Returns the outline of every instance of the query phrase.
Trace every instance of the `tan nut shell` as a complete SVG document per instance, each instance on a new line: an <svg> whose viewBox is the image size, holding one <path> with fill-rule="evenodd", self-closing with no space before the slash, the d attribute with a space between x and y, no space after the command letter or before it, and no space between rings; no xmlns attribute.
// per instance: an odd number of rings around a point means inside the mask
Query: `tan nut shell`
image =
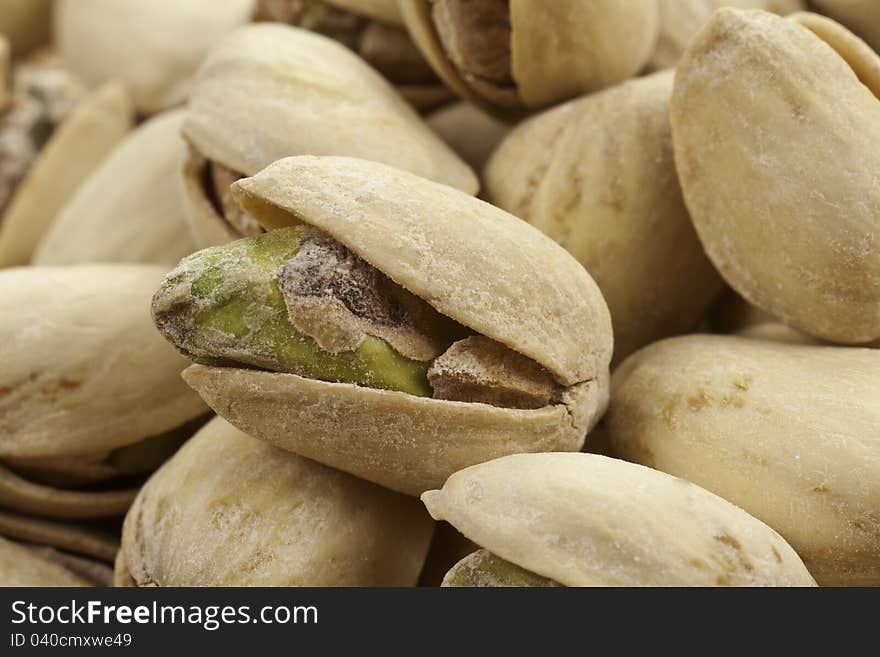
<svg viewBox="0 0 880 657"><path fill-rule="evenodd" d="M706 257L684 204L675 168L668 116L673 77L671 72L639 78L555 108L519 124L497 149L485 170L486 193L488 201L530 222L569 251L592 274L609 306L614 329L615 363L650 341L693 329L722 288L722 281Z"/></svg>
<svg viewBox="0 0 880 657"><path fill-rule="evenodd" d="M452 475L441 490L428 491L421 496L433 518L446 520L482 547L516 565L569 586L715 586L812 586L814 581L794 551L776 532L735 506L689 482L650 469L598 455L570 453L566 454L519 454L471 467Z"/></svg>
<svg viewBox="0 0 880 657"><path fill-rule="evenodd" d="M0 535L29 543L54 547L70 553L84 556L107 562L112 562L119 548L119 539L107 532L92 528L80 523L51 521L8 512L0 510Z"/></svg>
<svg viewBox="0 0 880 657"><path fill-rule="evenodd" d="M173 428L205 412L204 406L178 377L186 361L155 331L149 314L150 300L166 269L144 265L81 265L77 266L16 268L0 271L0 359L5 364L0 372L0 456L32 457L89 454L132 443Z"/></svg>
<svg viewBox="0 0 880 657"><path fill-rule="evenodd" d="M26 547L0 537L0 587L72 587L89 586L89 581L71 572L62 566L34 553Z"/></svg>
<svg viewBox="0 0 880 657"><path fill-rule="evenodd" d="M817 10L841 23L866 40L869 45L876 50L880 50L880 4L875 0L810 0Z"/></svg>
<svg viewBox="0 0 880 657"><path fill-rule="evenodd" d="M249 20L254 0L185 0L58 0L54 29L59 54L67 67L89 85L97 85L109 79L120 78L127 84L139 113L149 114L178 105L185 100L193 74L211 46L225 34Z"/></svg>
<svg viewBox="0 0 880 657"><path fill-rule="evenodd" d="M0 31L11 43L12 51L15 56L21 56L36 48L47 44L49 40L51 16L53 8L53 0L0 0Z"/></svg>
<svg viewBox="0 0 880 657"><path fill-rule="evenodd" d="M33 262L39 265L56 265L95 262L122 262L172 265L197 249L190 236L179 175L186 155L186 147L180 135L184 111L178 110L158 115L141 125L113 150L80 188L56 218L35 252Z"/></svg>
<svg viewBox="0 0 880 657"><path fill-rule="evenodd" d="M511 44L511 70L523 109L532 110L608 86L636 74L647 61L654 47L658 20L657 0L592 0L588 2L569 0L510 0ZM432 22L430 0L400 0L401 13L412 38L434 70L454 92L492 112L502 114L508 113L477 94L455 68L444 52Z"/></svg>
<svg viewBox="0 0 880 657"><path fill-rule="evenodd" d="M17 190L0 223L0 266L22 265L28 263L35 248L57 214L93 171L130 130L133 120L131 103L125 90L119 82L110 82L85 97L53 134Z"/></svg>
<svg viewBox="0 0 880 657"><path fill-rule="evenodd" d="M821 584L880 584L880 372L880 351L854 348L788 345L770 341L724 336L689 336L660 342L633 355L615 373L608 424L615 454L697 482L754 514L786 537Z"/></svg>
<svg viewBox="0 0 880 657"><path fill-rule="evenodd" d="M880 339L880 189L875 178L880 166L880 101L858 78L846 61L813 32L797 23L761 11L720 10L695 38L678 67L671 111L676 161L687 205L708 255L730 285L752 303L812 335L837 342L858 343ZM838 29L833 35L844 56L851 59L866 80L880 92L880 59L854 37L844 42Z"/></svg>
<svg viewBox="0 0 880 657"><path fill-rule="evenodd" d="M433 524L418 502L251 438L217 417L194 437L148 481L128 515L123 530L124 565L137 584L167 586L414 586L429 546Z"/></svg>

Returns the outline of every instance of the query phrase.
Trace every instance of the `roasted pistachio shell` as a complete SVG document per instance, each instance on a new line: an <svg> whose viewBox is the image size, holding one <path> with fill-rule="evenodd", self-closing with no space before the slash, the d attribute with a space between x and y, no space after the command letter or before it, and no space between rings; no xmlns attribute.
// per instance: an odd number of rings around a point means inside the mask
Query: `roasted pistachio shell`
<svg viewBox="0 0 880 657"><path fill-rule="evenodd" d="M35 248L57 214L80 187L89 175L128 132L132 123L132 106L124 88L119 82L109 82L85 97L55 131L18 187L0 222L0 266L20 265L28 263Z"/></svg>
<svg viewBox="0 0 880 657"><path fill-rule="evenodd" d="M426 120L429 126L447 143L476 171L481 171L498 144L510 132L510 125L495 118L467 102L459 102L443 108L428 116Z"/></svg>
<svg viewBox="0 0 880 657"><path fill-rule="evenodd" d="M440 490L427 491L421 498L434 518L449 521L466 536L499 557L533 573L568 586L674 586L753 585L812 586L814 581L795 552L777 533L744 511L694 484L651 469L597 455L570 453L566 454L517 454L474 466L453 474Z"/></svg>
<svg viewBox="0 0 880 657"><path fill-rule="evenodd" d="M880 190L874 174L880 165L880 60L867 46L840 27L831 30L808 19L809 27L761 11L719 10L692 41L677 70L671 113L676 162L686 202L707 254L730 285L752 303L811 335L841 343L864 343L880 338L880 251L876 247L880 218ZM816 34L826 36L836 50Z"/></svg>
<svg viewBox="0 0 880 657"><path fill-rule="evenodd" d="M750 512L780 532L798 552L821 585L880 584L880 384L880 350L798 345L726 336L695 336L664 340L633 355L615 372L608 424L615 454L697 482Z"/></svg>
<svg viewBox="0 0 880 657"><path fill-rule="evenodd" d="M533 573L499 557L486 550L482 549L476 551L457 562L447 573L442 582L442 587L552 587L560 585L552 580Z"/></svg>
<svg viewBox="0 0 880 657"><path fill-rule="evenodd" d="M184 2L171 0L58 0L54 27L57 46L65 64L88 84L94 86L115 78L122 79L130 90L136 107L141 114L149 114L178 105L185 100L192 77L205 54L218 39L249 19L254 0L188 0Z"/></svg>
<svg viewBox="0 0 880 657"><path fill-rule="evenodd" d="M53 0L0 0L0 32L11 42L12 52L15 56L21 56L49 42L51 17L53 8Z"/></svg>
<svg viewBox="0 0 880 657"><path fill-rule="evenodd" d="M148 481L128 515L123 529L123 565L139 586L414 586L429 546L433 523L415 501L256 440L217 418L207 425Z"/></svg>
<svg viewBox="0 0 880 657"><path fill-rule="evenodd" d="M169 430L205 412L204 404L180 382L179 374L185 362L154 330L149 313L149 301L165 270L161 267L142 265L83 265L79 266L14 268L0 271L0 359L5 364L0 375L0 457L40 457L90 454L129 444Z"/></svg>
<svg viewBox="0 0 880 657"><path fill-rule="evenodd" d="M173 264L196 249L190 234L179 176L187 151L180 134L184 111L178 110L158 115L138 127L109 154L59 213L35 251L33 262L39 265L57 265L96 262L115 262Z"/></svg>
<svg viewBox="0 0 880 657"><path fill-rule="evenodd" d="M25 547L0 537L0 586L7 587L30 587L34 586L49 587L73 587L88 586L89 582L84 578L73 573L64 567L37 554Z"/></svg>
<svg viewBox="0 0 880 657"><path fill-rule="evenodd" d="M722 288L722 281L710 263L695 232L683 200L675 168L668 116L673 80L671 72L640 78L565 104L534 117L517 126L498 148L485 170L486 196L492 203L530 222L572 253L594 277L608 303L614 328L615 362L653 340L693 329Z"/></svg>
<svg viewBox="0 0 880 657"><path fill-rule="evenodd" d="M880 4L873 0L811 0L811 4L819 11L841 23L863 38L875 50L880 51Z"/></svg>
<svg viewBox="0 0 880 657"><path fill-rule="evenodd" d="M648 60L656 39L658 9L656 0L594 0L587 2L560 0L548 3L535 0L483 0L477 3L467 3L460 0L401 0L402 15L413 39L437 73L458 95L500 115L512 115L539 108L614 84L637 73Z"/></svg>

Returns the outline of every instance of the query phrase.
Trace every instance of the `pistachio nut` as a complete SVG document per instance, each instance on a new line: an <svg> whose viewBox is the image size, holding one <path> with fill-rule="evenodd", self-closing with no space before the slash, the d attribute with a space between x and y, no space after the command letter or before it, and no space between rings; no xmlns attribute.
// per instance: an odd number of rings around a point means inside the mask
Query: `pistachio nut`
<svg viewBox="0 0 880 657"><path fill-rule="evenodd" d="M117 581L149 586L414 586L428 550L433 524L416 501L254 439L216 417L199 432L146 483L124 522L121 556L117 564Z"/></svg>
<svg viewBox="0 0 880 657"><path fill-rule="evenodd" d="M223 35L249 20L255 0L225 0L221 2L210 0L149 0L57 0L54 30L56 45L66 66L92 87L111 79L122 79L130 91L136 108L140 114L150 114L181 104L186 98L192 77L206 53Z"/></svg>
<svg viewBox="0 0 880 657"><path fill-rule="evenodd" d="M87 455L129 445L170 430L206 412L203 403L178 378L185 361L154 332L149 314L149 299L165 270L160 266L107 264L5 269L0 274L0 359L5 364L0 373L0 457L30 458Z"/></svg>
<svg viewBox="0 0 880 657"><path fill-rule="evenodd" d="M781 533L798 552L818 582L827 585L880 585L880 378L880 350L792 344L730 336L695 335L659 342L631 356L613 375L612 403L607 423L616 455L692 480L750 512Z"/></svg>
<svg viewBox="0 0 880 657"><path fill-rule="evenodd" d="M0 121L0 192L3 208L0 212L0 267L29 263L33 251L55 216L107 153L121 140L131 127L132 111L127 94L121 84L112 81L85 96L61 119L52 119L47 112L46 92L36 80L32 86L26 85L22 92L16 94Z"/></svg>
<svg viewBox="0 0 880 657"><path fill-rule="evenodd" d="M612 348L610 320L602 295L586 271L554 242L521 220L457 190L375 162L348 158L301 156L278 161L255 176L235 182L231 191L243 208L271 232L193 255L169 273L153 300L153 315L159 329L178 349L201 364L186 369L184 377L220 415L250 435L401 492L417 494L444 481L454 470L501 455L523 451L578 450L606 406L608 364Z"/></svg>
<svg viewBox="0 0 880 657"><path fill-rule="evenodd" d="M811 4L819 11L847 27L860 36L876 51L880 51L880 4L873 0L811 0Z"/></svg>
<svg viewBox="0 0 880 657"><path fill-rule="evenodd" d="M393 84L400 94L421 111L427 111L451 100L452 96L421 55L403 26L396 0L257 0L255 15L256 20L276 21L311 30L332 38L349 47Z"/></svg>
<svg viewBox="0 0 880 657"><path fill-rule="evenodd" d="M53 0L0 0L0 31L11 43L13 54L18 57L26 54L35 49L48 44L50 36L50 26L53 7Z"/></svg>
<svg viewBox="0 0 880 657"><path fill-rule="evenodd" d="M426 120L428 126L458 153L461 158L477 171L481 171L498 144L510 132L511 126L491 116L475 106L465 102L458 102L447 106L429 115Z"/></svg>
<svg viewBox="0 0 880 657"><path fill-rule="evenodd" d="M226 37L206 58L196 78L183 131L193 151L185 171L185 185L193 232L199 247L219 244L262 230L256 221L240 211L229 193L229 185L240 177L253 175L276 160L291 155L343 155L381 161L474 194L479 187L475 174L423 121L380 75L338 42L309 31L277 24L264 23L241 28Z"/></svg>
<svg viewBox="0 0 880 657"><path fill-rule="evenodd" d="M112 562L119 548L119 536L105 529L81 522L62 522L43 519L0 510L0 535L12 539L55 549L66 554L77 555L101 562L108 563Z"/></svg>
<svg viewBox="0 0 880 657"><path fill-rule="evenodd" d="M636 79L568 103L533 117L517 126L496 150L485 170L486 194L490 202L528 221L567 249L594 277L608 303L614 329L614 364L650 341L694 329L722 288L722 282L704 253L685 206L675 169L668 115L673 83L672 71Z"/></svg>
<svg viewBox="0 0 880 657"><path fill-rule="evenodd" d="M427 491L421 497L434 519L446 520L492 555L475 555L449 573L446 585L629 586L814 586L814 581L795 552L775 531L741 509L694 484L651 469L599 455L576 453L516 454L473 466L452 475L440 490Z"/></svg>
<svg viewBox="0 0 880 657"><path fill-rule="evenodd" d="M49 546L24 543L25 547L29 548L33 553L51 562L58 564L75 575L83 579L91 586L109 587L113 585L114 572L112 567L104 562L67 553Z"/></svg>
<svg viewBox="0 0 880 657"><path fill-rule="evenodd" d="M606 87L636 74L645 65L653 50L657 34L658 0L590 0L556 0L552 2L533 0L400 0L401 13L413 39L435 71L457 95L501 116L513 116Z"/></svg>
<svg viewBox="0 0 880 657"><path fill-rule="evenodd" d="M862 42L828 19L784 19L765 12L722 9L717 12L691 43L677 69L671 112L675 159L688 208L707 254L729 284L749 301L787 323L814 336L840 343L866 343L880 338L880 249L876 248L880 225L880 188L874 179L880 160L880 59Z"/></svg>
<svg viewBox="0 0 880 657"><path fill-rule="evenodd" d="M58 265L95 262L116 262L173 264L196 249L189 231L180 178L187 151L180 134L184 111L176 110L155 116L141 125L117 145L81 186L56 217L34 253L33 263L39 265Z"/></svg>
<svg viewBox="0 0 880 657"><path fill-rule="evenodd" d="M0 536L0 587L73 587L88 586L89 582L84 578L75 574L62 566L37 554L25 547L8 540Z"/></svg>

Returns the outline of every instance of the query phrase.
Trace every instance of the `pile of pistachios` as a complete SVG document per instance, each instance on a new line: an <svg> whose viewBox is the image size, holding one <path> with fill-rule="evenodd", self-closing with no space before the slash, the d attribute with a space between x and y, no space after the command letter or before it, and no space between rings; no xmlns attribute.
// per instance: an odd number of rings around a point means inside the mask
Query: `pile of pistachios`
<svg viewBox="0 0 880 657"><path fill-rule="evenodd" d="M880 586L880 55L880 2L860 0L0 0L0 586L429 586L466 587L652 586Z"/></svg>

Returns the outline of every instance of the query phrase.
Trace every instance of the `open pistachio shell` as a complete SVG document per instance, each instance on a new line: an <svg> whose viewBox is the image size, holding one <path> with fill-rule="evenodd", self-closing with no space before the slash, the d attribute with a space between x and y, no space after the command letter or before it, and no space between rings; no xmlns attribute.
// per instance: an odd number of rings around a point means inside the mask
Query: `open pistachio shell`
<svg viewBox="0 0 880 657"><path fill-rule="evenodd" d="M24 55L38 47L45 45L49 42L51 17L53 8L53 0L0 0L0 32L10 41L12 48L12 53L16 56Z"/></svg>
<svg viewBox="0 0 880 657"><path fill-rule="evenodd" d="M427 491L421 498L434 518L450 521L463 534L502 559L534 573L567 586L611 585L616 586L813 586L814 581L793 549L773 530L735 506L692 483L646 468L596 454L519 454L476 465L452 475L440 490Z"/></svg>
<svg viewBox="0 0 880 657"><path fill-rule="evenodd" d="M647 61L655 45L658 12L656 0L593 0L589 1L559 0L549 3L536 0L485 0L475 5L456 0L401 0L402 15L412 37L436 72L457 95L504 117L539 108L611 85L637 73Z"/></svg>
<svg viewBox="0 0 880 657"><path fill-rule="evenodd" d="M75 574L66 568L48 559L33 552L26 547L0 537L0 587L73 587L90 586L88 580Z"/></svg>
<svg viewBox="0 0 880 657"><path fill-rule="evenodd" d="M671 110L675 158L686 202L707 254L729 284L750 302L811 335L840 343L864 343L880 338L880 251L875 247L880 223L880 188L874 179L880 160L880 59L862 42L837 25L830 29L826 20L783 19L764 11L719 10L691 43L677 70Z"/></svg>
<svg viewBox="0 0 880 657"><path fill-rule="evenodd" d="M880 350L800 345L737 337L696 335L663 341L634 354L615 372L608 424L615 452L623 457L692 480L735 503L779 531L799 553L818 582L829 585L880 585L880 377Z"/></svg>
<svg viewBox="0 0 880 657"><path fill-rule="evenodd" d="M0 266L22 265L28 263L35 248L57 214L80 187L89 175L128 132L132 123L132 108L124 87L119 82L109 82L82 99L53 134L18 187L0 222Z"/></svg>
<svg viewBox="0 0 880 657"><path fill-rule="evenodd" d="M555 108L521 123L500 145L485 170L487 200L529 222L565 247L594 277L608 303L614 329L615 363L650 341L693 329L722 288L722 281L707 258L686 210L676 174L668 115L674 75L670 72L639 78Z"/></svg>
<svg viewBox="0 0 880 657"><path fill-rule="evenodd" d="M135 106L141 114L150 114L178 105L185 100L193 74L211 46L225 34L248 20L254 0L189 0L183 2L169 0L58 0L54 28L57 46L66 66L90 85L98 85L109 79L121 78L131 91Z"/></svg>
<svg viewBox="0 0 880 657"><path fill-rule="evenodd" d="M119 538L108 532L81 523L52 521L23 515L0 510L0 535L28 543L53 547L68 553L89 557L105 562L112 562L119 548Z"/></svg>
<svg viewBox="0 0 880 657"><path fill-rule="evenodd" d="M0 373L0 457L38 457L86 455L130 444L172 429L204 413L204 404L180 381L179 374L186 361L155 332L150 318L149 301L164 272L163 267L142 265L77 265L62 267L31 267L0 270L0 360L5 364Z"/></svg>
<svg viewBox="0 0 880 657"><path fill-rule="evenodd" d="M459 102L443 108L428 116L426 120L429 126L447 143L476 171L481 171L498 144L510 132L511 126L495 118L467 102Z"/></svg>
<svg viewBox="0 0 880 657"><path fill-rule="evenodd" d="M880 51L880 4L874 0L811 0L811 4L819 11L846 26L861 37L875 50Z"/></svg>
<svg viewBox="0 0 880 657"><path fill-rule="evenodd" d="M196 249L189 231L179 174L186 156L186 147L180 135L184 111L178 110L155 116L137 128L109 154L59 213L35 251L33 263L39 265L57 265L96 262L115 262L173 264Z"/></svg>
<svg viewBox="0 0 880 657"><path fill-rule="evenodd" d="M119 564L139 586L400 586L415 584L430 543L433 523L415 501L248 437L218 417L207 425L148 481L125 520L123 535L123 561Z"/></svg>

